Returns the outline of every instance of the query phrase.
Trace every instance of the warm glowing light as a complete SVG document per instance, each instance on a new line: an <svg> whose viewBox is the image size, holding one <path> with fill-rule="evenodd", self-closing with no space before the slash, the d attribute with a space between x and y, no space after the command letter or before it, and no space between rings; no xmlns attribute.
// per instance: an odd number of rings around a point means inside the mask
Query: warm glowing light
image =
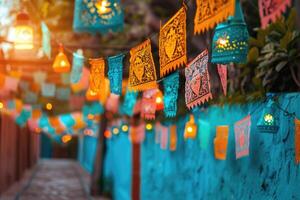
<svg viewBox="0 0 300 200"><path fill-rule="evenodd" d="M156 103L158 104L162 103L162 99L159 95L157 98L156 96Z"/></svg>
<svg viewBox="0 0 300 200"><path fill-rule="evenodd" d="M88 114L87 118L90 120L92 120L96 117L92 114Z"/></svg>
<svg viewBox="0 0 300 200"><path fill-rule="evenodd" d="M122 131L125 132L127 132L129 128L127 125L123 125L122 127Z"/></svg>
<svg viewBox="0 0 300 200"><path fill-rule="evenodd" d="M264 117L265 124L270 125L272 125L274 121L274 117L270 114L266 114Z"/></svg>
<svg viewBox="0 0 300 200"><path fill-rule="evenodd" d="M62 136L62 141L63 143L67 143L72 140L72 136L70 135L66 135Z"/></svg>
<svg viewBox="0 0 300 200"><path fill-rule="evenodd" d="M39 132L40 134L42 130L41 129L37 127L36 129L35 127L35 132L39 134Z"/></svg>
<svg viewBox="0 0 300 200"><path fill-rule="evenodd" d="M59 47L59 52L55 58L53 65L53 68L55 72L60 73L65 73L69 72L71 67L67 57L64 53L63 48L61 43Z"/></svg>
<svg viewBox="0 0 300 200"><path fill-rule="evenodd" d="M228 42L228 40L223 38L219 38L218 43L220 45L225 46Z"/></svg>
<svg viewBox="0 0 300 200"><path fill-rule="evenodd" d="M84 131L84 135L91 136L94 134L94 131L90 129L85 129Z"/></svg>
<svg viewBox="0 0 300 200"><path fill-rule="evenodd" d="M107 129L104 133L105 138L109 139L110 137L111 139L111 132L108 130Z"/></svg>
<svg viewBox="0 0 300 200"><path fill-rule="evenodd" d="M3 109L4 105L1 101L0 104L0 109Z"/></svg>
<svg viewBox="0 0 300 200"><path fill-rule="evenodd" d="M46 106L47 111L48 110L52 110L53 107L51 103L47 103Z"/></svg>
<svg viewBox="0 0 300 200"><path fill-rule="evenodd" d="M120 134L119 133L119 129L117 128L113 128L113 131L112 131L114 135Z"/></svg>
<svg viewBox="0 0 300 200"><path fill-rule="evenodd" d="M188 128L187 126L187 130L190 134L191 133L193 132L193 128L189 126Z"/></svg>
<svg viewBox="0 0 300 200"><path fill-rule="evenodd" d="M146 123L146 130L152 130L153 127L152 124L148 123L147 125Z"/></svg>
<svg viewBox="0 0 300 200"><path fill-rule="evenodd" d="M97 8L99 16L100 15L102 15L107 14L113 11L112 10L111 7L110 9L111 3L106 0L99 0L95 5L96 9Z"/></svg>

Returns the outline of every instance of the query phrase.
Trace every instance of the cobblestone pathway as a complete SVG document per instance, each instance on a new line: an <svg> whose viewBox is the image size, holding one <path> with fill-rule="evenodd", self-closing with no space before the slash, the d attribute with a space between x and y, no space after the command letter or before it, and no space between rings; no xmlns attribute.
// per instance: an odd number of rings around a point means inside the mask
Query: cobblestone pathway
<svg viewBox="0 0 300 200"><path fill-rule="evenodd" d="M21 190L16 192L14 196L0 198L7 200L11 199L28 200L82 200L91 199L87 193L85 187L83 178L80 174L78 165L75 161L65 160L42 160L38 165L34 171L32 176L25 178L27 179L23 186L19 188ZM11 191L8 193L12 194L13 192Z"/></svg>

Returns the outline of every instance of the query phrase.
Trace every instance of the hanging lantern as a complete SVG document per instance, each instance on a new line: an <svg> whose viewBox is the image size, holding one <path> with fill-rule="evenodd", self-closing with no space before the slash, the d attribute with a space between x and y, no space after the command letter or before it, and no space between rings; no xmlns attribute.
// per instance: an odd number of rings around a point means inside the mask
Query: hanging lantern
<svg viewBox="0 0 300 200"><path fill-rule="evenodd" d="M11 35L9 35L9 39L11 39L14 43L14 48L20 50L28 50L33 49L33 28L30 24L29 17L27 13L25 12L21 12L17 14L16 18L16 22Z"/></svg>
<svg viewBox="0 0 300 200"><path fill-rule="evenodd" d="M53 64L53 68L55 72L60 73L66 73L70 71L70 61L69 63L68 59L63 50L63 47L61 43L59 47L59 52L56 57Z"/></svg>
<svg viewBox="0 0 300 200"><path fill-rule="evenodd" d="M240 4L238 0L236 2L236 11L234 16L229 17L227 21L218 25L215 30L215 33L213 38L212 47L212 58L211 62L214 63L224 64L233 63L245 63L247 59L248 49L248 43L249 35Z"/></svg>
<svg viewBox="0 0 300 200"><path fill-rule="evenodd" d="M161 91L159 89L156 95L156 110L163 110L164 106L163 101L163 95Z"/></svg>
<svg viewBox="0 0 300 200"><path fill-rule="evenodd" d="M275 103L273 99L270 99L267 104L263 111L262 115L259 120L257 124L257 128L260 132L265 133L277 133L277 132L279 128L278 123L279 121L277 117L276 107Z"/></svg>
<svg viewBox="0 0 300 200"><path fill-rule="evenodd" d="M192 115L190 115L190 120L186 123L185 127L184 136L185 139L195 139L197 132L197 125L195 123L194 116Z"/></svg>
<svg viewBox="0 0 300 200"><path fill-rule="evenodd" d="M68 134L63 136L62 137L61 139L64 144L65 144L71 141L72 140L72 136Z"/></svg>

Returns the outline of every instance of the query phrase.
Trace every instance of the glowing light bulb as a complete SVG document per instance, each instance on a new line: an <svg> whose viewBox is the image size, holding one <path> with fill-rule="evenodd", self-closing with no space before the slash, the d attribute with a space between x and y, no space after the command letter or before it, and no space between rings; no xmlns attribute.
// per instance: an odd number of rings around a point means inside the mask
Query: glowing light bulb
<svg viewBox="0 0 300 200"><path fill-rule="evenodd" d="M156 103L158 104L162 103L162 99L159 95L156 99Z"/></svg>
<svg viewBox="0 0 300 200"><path fill-rule="evenodd" d="M193 132L193 128L189 126L188 128L187 126L187 130L190 134L191 133Z"/></svg>
<svg viewBox="0 0 300 200"><path fill-rule="evenodd" d="M109 139L110 137L111 139L111 132L108 130L107 129L104 133L105 138Z"/></svg>
<svg viewBox="0 0 300 200"><path fill-rule="evenodd" d="M152 130L153 127L152 124L148 123L147 125L146 123L146 129L148 130Z"/></svg>
<svg viewBox="0 0 300 200"><path fill-rule="evenodd" d="M1 101L0 104L0 109L3 109L4 105Z"/></svg>
<svg viewBox="0 0 300 200"><path fill-rule="evenodd" d="M48 110L52 110L53 107L51 103L47 103L46 106L47 111Z"/></svg>
<svg viewBox="0 0 300 200"><path fill-rule="evenodd" d="M119 133L119 129L117 128L113 128L113 134L116 135Z"/></svg>
<svg viewBox="0 0 300 200"><path fill-rule="evenodd" d="M65 135L63 136L62 137L62 142L65 143L69 143L67 142L71 141L72 137L71 135Z"/></svg>
<svg viewBox="0 0 300 200"><path fill-rule="evenodd" d="M122 127L122 131L125 132L127 132L129 128L128 127L127 125L123 125Z"/></svg>

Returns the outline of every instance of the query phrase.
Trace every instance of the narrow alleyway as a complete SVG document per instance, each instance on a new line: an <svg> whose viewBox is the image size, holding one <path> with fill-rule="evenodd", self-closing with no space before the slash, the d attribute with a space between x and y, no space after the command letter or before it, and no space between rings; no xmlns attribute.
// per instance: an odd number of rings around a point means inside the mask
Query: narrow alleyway
<svg viewBox="0 0 300 200"><path fill-rule="evenodd" d="M1 199L6 200L14 199L27 200L70 200L68 199L76 200L80 200L93 199L88 195L87 178L83 172L75 161L67 160L52 160L44 160L40 161L38 165L34 168L30 174L25 176L19 183L19 184L12 187Z"/></svg>

